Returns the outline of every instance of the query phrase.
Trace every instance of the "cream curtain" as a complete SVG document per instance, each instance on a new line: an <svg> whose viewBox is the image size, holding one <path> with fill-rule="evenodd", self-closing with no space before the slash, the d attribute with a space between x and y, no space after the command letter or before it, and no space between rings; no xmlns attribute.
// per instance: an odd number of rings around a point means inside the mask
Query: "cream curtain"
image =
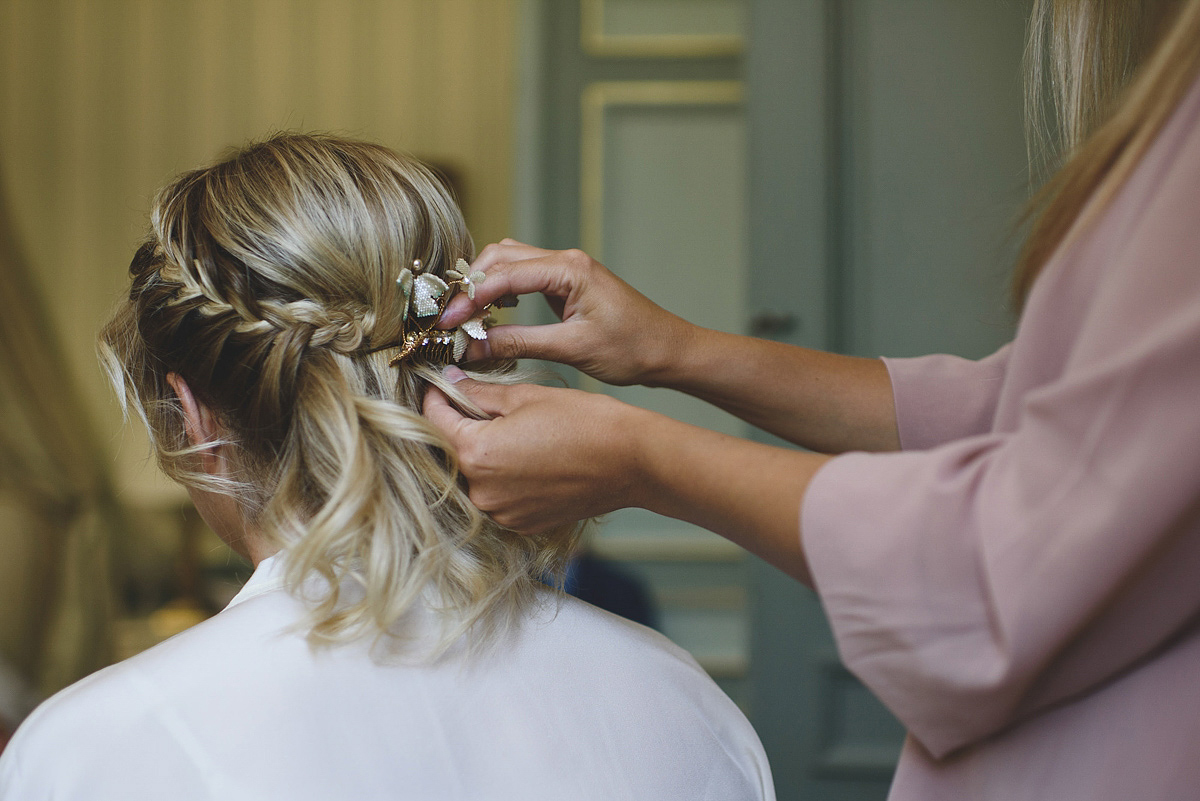
<svg viewBox="0 0 1200 801"><path fill-rule="evenodd" d="M31 283L48 299L47 314L63 345L64 357L101 435L116 458L115 482L131 506L164 508L183 502L183 495L144 467L145 445L135 434L122 444L113 438L121 423L93 353L93 340L125 282L128 261L145 228L150 195L177 173L212 159L227 149L279 130L331 131L371 139L447 167L460 179L467 222L480 245L508 235L516 0L0 0L0 162L15 225L27 252Z"/></svg>
<svg viewBox="0 0 1200 801"><path fill-rule="evenodd" d="M0 0L0 193L6 197L0 286L0 652L50 690L106 661L113 567L131 573L176 548L184 495L147 463L145 439L135 426L124 426L93 354L95 336L125 284L128 261L144 230L150 195L173 175L215 157L227 148L284 129L331 131L368 138L438 163L460 178L467 221L479 244L508 235L516 0ZM136 537L119 521L114 493L140 527Z"/></svg>
<svg viewBox="0 0 1200 801"><path fill-rule="evenodd" d="M57 339L30 280L28 266L14 232L8 206L0 194L0 296L5 300L0 315L0 545L6 558L0 561L0 591L3 603L0 619L0 653L44 693L56 689L107 663L109 655L109 627L112 612L110 550L121 516L112 492L106 464L57 343Z"/></svg>

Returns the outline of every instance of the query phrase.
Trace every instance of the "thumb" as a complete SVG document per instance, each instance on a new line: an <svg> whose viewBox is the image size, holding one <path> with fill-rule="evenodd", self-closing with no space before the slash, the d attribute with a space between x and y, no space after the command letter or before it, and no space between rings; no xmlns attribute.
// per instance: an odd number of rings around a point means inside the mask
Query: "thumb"
<svg viewBox="0 0 1200 801"><path fill-rule="evenodd" d="M450 365L443 372L443 377L449 382L450 387L439 392L456 415L470 422L477 422L466 416L453 407L452 396L457 393L461 395L490 417L504 416L512 406L512 394L515 387L472 380L458 366Z"/></svg>
<svg viewBox="0 0 1200 801"><path fill-rule="evenodd" d="M566 335L565 322L533 326L511 325L496 326L487 331L487 344L490 357L503 359L534 358L570 364L574 361Z"/></svg>
<svg viewBox="0 0 1200 801"><path fill-rule="evenodd" d="M466 426L475 421L461 413L444 393L436 387L431 386L427 391L423 403L423 413L425 417L445 434L449 440L457 446L458 441L463 437Z"/></svg>

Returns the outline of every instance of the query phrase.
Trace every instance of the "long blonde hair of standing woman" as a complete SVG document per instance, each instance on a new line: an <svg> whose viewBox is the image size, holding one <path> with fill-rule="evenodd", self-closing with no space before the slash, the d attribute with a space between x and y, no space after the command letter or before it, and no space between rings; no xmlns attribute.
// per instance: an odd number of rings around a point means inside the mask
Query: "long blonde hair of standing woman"
<svg viewBox="0 0 1200 801"><path fill-rule="evenodd" d="M403 639L405 614L427 596L442 607L443 635L433 655L471 629L477 642L516 619L531 600L540 577L559 569L574 547L575 530L524 538L506 530L474 508L459 482L450 445L419 413L425 389L436 385L469 411L483 415L441 377L441 366L411 359L391 367L406 315L397 276L419 258L427 272L440 275L474 251L460 212L442 184L420 163L373 144L325 136L280 135L175 180L154 199L150 234L131 262L131 291L101 335L101 356L125 406L144 418L162 469L177 482L235 496L245 518L285 554L288 584L296 591L315 573L327 588L311 600L310 641L326 644L385 633ZM166 379L173 372L182 376L198 399L214 412L225 435L220 446L234 469L234 478L219 481L201 470L186 434L182 409ZM514 381L511 363L471 375L481 380Z"/></svg>
<svg viewBox="0 0 1200 801"><path fill-rule="evenodd" d="M1027 52L1028 113L1035 150L1049 143L1064 154L1065 163L1040 190L1031 204L1031 229L1015 269L1013 287L1017 303L1023 303L1042 268L1057 249L1096 218L1123 185L1200 72L1200 0L1035 0ZM1042 111L1048 104L1054 108L1057 125L1048 123ZM1047 104L1043 95L1048 87L1051 97Z"/></svg>

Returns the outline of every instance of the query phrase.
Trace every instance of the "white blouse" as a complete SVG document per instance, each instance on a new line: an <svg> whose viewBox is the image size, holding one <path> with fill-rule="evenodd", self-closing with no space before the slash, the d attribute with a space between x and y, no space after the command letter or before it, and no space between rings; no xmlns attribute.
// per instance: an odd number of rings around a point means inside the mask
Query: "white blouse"
<svg viewBox="0 0 1200 801"><path fill-rule="evenodd" d="M76 801L311 799L774 799L770 772L761 744L746 718L687 654L655 632L570 598L559 600L546 591L543 605L514 632L479 657L449 656L430 666L374 659L364 643L313 652L295 626L304 607L282 588L280 559L263 561L245 587L222 613L142 654L94 674L51 698L25 722L0 760L0 801Z"/></svg>

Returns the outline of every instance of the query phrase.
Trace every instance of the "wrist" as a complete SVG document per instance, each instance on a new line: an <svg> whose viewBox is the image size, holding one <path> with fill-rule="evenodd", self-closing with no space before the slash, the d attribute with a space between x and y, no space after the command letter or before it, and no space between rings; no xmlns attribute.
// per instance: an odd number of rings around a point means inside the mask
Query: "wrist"
<svg viewBox="0 0 1200 801"><path fill-rule="evenodd" d="M670 329L658 338L658 346L651 351L643 367L641 384L650 387L677 388L690 382L688 378L702 368L701 360L710 348L709 341L716 332L690 323L680 318L675 318Z"/></svg>
<svg viewBox="0 0 1200 801"><path fill-rule="evenodd" d="M624 499L622 506L642 508L657 511L656 505L665 491L659 461L668 448L664 439L670 436L669 431L677 422L659 414L637 407L621 404L623 416L618 430L622 433L620 474L625 478L622 494Z"/></svg>

